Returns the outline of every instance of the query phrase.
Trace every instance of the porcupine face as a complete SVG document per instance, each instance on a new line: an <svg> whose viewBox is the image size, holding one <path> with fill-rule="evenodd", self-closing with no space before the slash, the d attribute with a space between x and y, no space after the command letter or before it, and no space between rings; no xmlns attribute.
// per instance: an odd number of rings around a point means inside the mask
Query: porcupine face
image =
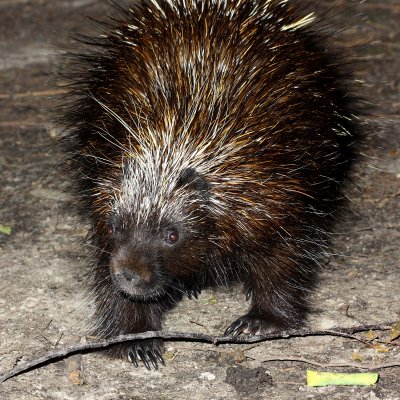
<svg viewBox="0 0 400 400"><path fill-rule="evenodd" d="M134 166L130 166L124 174L119 202L108 221L107 238L110 255L109 267L112 281L120 290L133 298L145 300L162 296L167 291L175 286L179 285L181 280L192 276L201 269L201 261L208 248L207 231L203 226L207 219L205 204L208 190L206 181L192 169L185 169L179 176L169 198L166 205L167 211L163 212L152 203L151 194L144 189L143 193L132 192L132 186L135 179L132 175ZM131 203L127 203L127 196L131 196Z"/></svg>

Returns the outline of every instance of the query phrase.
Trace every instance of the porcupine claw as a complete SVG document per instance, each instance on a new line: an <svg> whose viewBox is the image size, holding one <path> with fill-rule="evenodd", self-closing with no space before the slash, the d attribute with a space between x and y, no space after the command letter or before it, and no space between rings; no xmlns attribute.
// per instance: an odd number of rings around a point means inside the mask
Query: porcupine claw
<svg viewBox="0 0 400 400"><path fill-rule="evenodd" d="M273 330L273 327L271 327L271 323L256 315L251 315L247 314L239 318L235 321L225 330L224 335L227 336L231 336L235 337L243 334L250 336L262 335Z"/></svg>
<svg viewBox="0 0 400 400"><path fill-rule="evenodd" d="M195 287L195 288L192 289L192 294L195 299L198 299L198 295L202 292L201 291L200 289ZM190 296L189 298L191 298Z"/></svg>
<svg viewBox="0 0 400 400"><path fill-rule="evenodd" d="M152 365L155 370L158 370L158 362L164 366L166 366L162 356L163 350L163 344L161 340L157 339L151 339L149 340L143 340L135 342L132 346L128 353L128 360L132 363L134 367L138 368L138 360L141 360L147 369L150 370Z"/></svg>
<svg viewBox="0 0 400 400"><path fill-rule="evenodd" d="M183 289L183 293L190 299L192 299L192 295L195 299L198 299L198 295L201 293L201 289L200 289L197 287L193 287L191 288L187 288Z"/></svg>

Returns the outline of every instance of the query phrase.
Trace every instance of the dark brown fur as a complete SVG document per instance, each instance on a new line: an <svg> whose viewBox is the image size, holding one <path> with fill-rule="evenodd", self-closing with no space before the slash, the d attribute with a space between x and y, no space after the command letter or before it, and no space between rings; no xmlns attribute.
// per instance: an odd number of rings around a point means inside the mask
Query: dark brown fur
<svg viewBox="0 0 400 400"><path fill-rule="evenodd" d="M242 282L251 301L249 313L236 321L226 330L228 334L253 334L300 325L308 309L307 296L315 284L317 273L326 257L331 233L344 201L344 189L350 179L354 161L358 158L360 138L354 101L350 93L352 84L335 51L327 47L325 35L305 19L305 12L291 2L285 4L278 1L212 1L160 0L132 6L132 10L120 10L121 18L107 25L105 38L84 38L94 50L80 57L80 67L72 72L71 102L64 114L65 133L62 142L67 155L67 167L72 178L74 200L79 215L91 225L91 242L97 249L89 283L95 299L97 323L95 333L105 336L160 329L164 314L185 294L194 295L208 285L227 285L234 281ZM117 347L114 352L136 362L138 358L156 365L162 351L160 341Z"/></svg>

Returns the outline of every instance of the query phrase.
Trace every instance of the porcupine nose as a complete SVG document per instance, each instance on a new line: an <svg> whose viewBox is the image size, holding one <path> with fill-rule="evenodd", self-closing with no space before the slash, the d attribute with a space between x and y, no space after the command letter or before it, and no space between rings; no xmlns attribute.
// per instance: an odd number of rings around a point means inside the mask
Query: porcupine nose
<svg viewBox="0 0 400 400"><path fill-rule="evenodd" d="M129 282L133 284L137 284L141 281L141 277L134 271L125 269L118 273Z"/></svg>
<svg viewBox="0 0 400 400"><path fill-rule="evenodd" d="M126 245L121 247L111 255L110 264L110 268L114 276L120 284L124 285L128 284L130 287L141 286L149 281L151 276L149 263L145 256L140 252L138 252Z"/></svg>

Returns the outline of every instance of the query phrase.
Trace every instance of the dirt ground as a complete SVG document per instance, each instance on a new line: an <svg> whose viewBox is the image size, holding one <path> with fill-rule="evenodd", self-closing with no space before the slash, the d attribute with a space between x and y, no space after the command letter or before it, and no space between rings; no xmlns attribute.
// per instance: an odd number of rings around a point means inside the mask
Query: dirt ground
<svg viewBox="0 0 400 400"><path fill-rule="evenodd" d="M48 140L55 134L47 116L59 92L52 77L59 50L72 47L68 35L72 32L90 31L91 25L84 16L100 17L110 7L100 1L78 0L0 0L0 225L11 226L11 234L0 233L0 373L43 352L80 341L87 328L84 292L82 288L82 251L78 241L86 232L62 211L65 198L50 178L57 161L47 147ZM150 372L143 367L135 369L127 362L107 359L96 353L84 354L84 385L74 385L67 378L65 362L60 361L22 375L0 384L0 399L135 399L139 400L192 399L400 399L399 367L379 369L380 381L372 387L338 387L312 388L305 385L306 368L334 371L334 368L320 368L300 362L286 361L262 362L271 357L300 357L324 363L400 364L399 341L388 344L388 332L376 332L382 341L361 341L327 336L281 340L253 345L225 345L217 347L204 344L167 342L166 367ZM319 289L312 295L313 309L307 327L314 329L349 326L399 320L400 304L400 247L400 150L399 129L400 5L398 1L375 1L362 3L356 8L367 16L343 34L349 45L369 41L370 46L356 50L365 60L360 76L366 83L366 94L377 104L376 115L367 119L376 132L372 155L360 179L361 189L354 194L355 213L340 226L336 245L340 256L334 257L323 273ZM247 308L239 287L228 291L204 291L198 300L184 301L168 316L165 329L170 330L218 334Z"/></svg>

